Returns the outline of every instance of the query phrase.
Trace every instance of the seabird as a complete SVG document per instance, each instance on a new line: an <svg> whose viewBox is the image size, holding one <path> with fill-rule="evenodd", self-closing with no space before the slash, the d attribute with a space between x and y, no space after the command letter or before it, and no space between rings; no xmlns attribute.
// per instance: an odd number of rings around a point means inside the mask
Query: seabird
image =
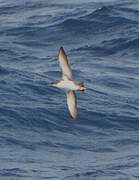
<svg viewBox="0 0 139 180"><path fill-rule="evenodd" d="M68 60L65 52L64 51L63 47L61 47L59 51L58 60L59 58L59 65L62 71L62 79L60 81L51 83L50 85L53 86L64 89L65 93L66 93L67 101L68 108L71 115L74 119L77 119L78 114L77 107L77 103L76 96L74 91L77 90L84 91L86 89L83 83L84 82L76 83L72 80L72 71L70 65L68 64Z"/></svg>

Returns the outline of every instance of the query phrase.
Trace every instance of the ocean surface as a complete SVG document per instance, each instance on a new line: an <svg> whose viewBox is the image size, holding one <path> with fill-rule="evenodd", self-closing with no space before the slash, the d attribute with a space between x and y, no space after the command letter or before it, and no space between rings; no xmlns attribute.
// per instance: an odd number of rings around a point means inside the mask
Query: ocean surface
<svg viewBox="0 0 139 180"><path fill-rule="evenodd" d="M64 0L0 0L0 180L108 180L139 180L139 0L72 0L68 1ZM60 89L48 86L48 84L61 78L61 71L58 64L58 51L62 45L64 48L73 71L73 79L77 82L83 81L88 89L84 92L76 92L77 98L79 115L78 120L73 120L68 111L64 92Z"/></svg>

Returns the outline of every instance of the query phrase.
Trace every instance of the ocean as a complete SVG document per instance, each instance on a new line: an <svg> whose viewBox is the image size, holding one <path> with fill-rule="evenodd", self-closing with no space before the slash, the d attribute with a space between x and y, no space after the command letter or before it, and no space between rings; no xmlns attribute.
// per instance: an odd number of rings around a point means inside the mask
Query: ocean
<svg viewBox="0 0 139 180"><path fill-rule="evenodd" d="M0 113L0 180L100 180L139 180L139 0L72 0L68 1L64 0L0 0ZM78 107L78 120L74 120L70 115L67 108L65 94L63 90L47 85L54 81L60 80L61 76L61 72L58 62L58 51L62 45L66 53L73 72L73 79L77 82L83 81L87 89L83 92L76 92Z"/></svg>

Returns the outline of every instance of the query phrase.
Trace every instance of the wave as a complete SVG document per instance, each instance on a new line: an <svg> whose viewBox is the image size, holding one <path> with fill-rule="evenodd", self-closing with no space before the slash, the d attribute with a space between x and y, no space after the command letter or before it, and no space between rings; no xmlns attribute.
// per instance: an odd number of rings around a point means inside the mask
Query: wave
<svg viewBox="0 0 139 180"><path fill-rule="evenodd" d="M2 66L0 66L0 73L1 77L2 75L6 75L9 74L9 71L5 68Z"/></svg>
<svg viewBox="0 0 139 180"><path fill-rule="evenodd" d="M60 1L55 3L55 1L47 2L37 0L20 2L16 0L12 3L8 0L1 3L0 12L1 31L0 51L1 55L0 62L0 98L1 102L0 111L0 135L1 155L0 159L3 166L0 170L0 175L1 179L12 177L16 179L20 178L55 179L103 179L108 178L127 179L138 176L138 153L137 149L138 144L139 116L139 104L138 91L139 87L138 78L139 73L138 62L138 49L139 45L138 30L138 10L136 5L137 1L132 2L126 1L113 1L112 3L104 1L101 3L97 1L88 3L82 0L83 3ZM64 46L66 52L73 71L73 78L78 81L83 81L88 89L84 93L76 92L79 119L77 121L73 120L69 113L66 103L66 97L63 91L57 88L48 86L49 83L61 78L61 72L58 66L58 51L60 46ZM133 171L134 176L130 175L131 169ZM122 173L117 174L117 169ZM29 165L31 168L27 169Z"/></svg>
<svg viewBox="0 0 139 180"><path fill-rule="evenodd" d="M73 50L74 52L79 51L83 52L82 51L90 53L95 56L99 56L102 57L116 54L121 57L127 57L128 55L128 50L130 50L130 55L132 52L132 56L136 56L138 52L139 48L139 40L138 38L134 39L124 38L113 38L115 39L106 40L102 42L101 43L99 46L93 45L91 46L85 45L82 47Z"/></svg>

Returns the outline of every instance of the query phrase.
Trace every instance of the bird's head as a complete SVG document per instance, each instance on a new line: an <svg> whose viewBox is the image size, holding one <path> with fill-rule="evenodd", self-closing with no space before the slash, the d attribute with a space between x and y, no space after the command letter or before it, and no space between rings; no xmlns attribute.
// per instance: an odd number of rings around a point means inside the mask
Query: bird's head
<svg viewBox="0 0 139 180"><path fill-rule="evenodd" d="M79 90L83 91L86 90L86 87L85 87L83 82L79 82L81 83L78 83Z"/></svg>

